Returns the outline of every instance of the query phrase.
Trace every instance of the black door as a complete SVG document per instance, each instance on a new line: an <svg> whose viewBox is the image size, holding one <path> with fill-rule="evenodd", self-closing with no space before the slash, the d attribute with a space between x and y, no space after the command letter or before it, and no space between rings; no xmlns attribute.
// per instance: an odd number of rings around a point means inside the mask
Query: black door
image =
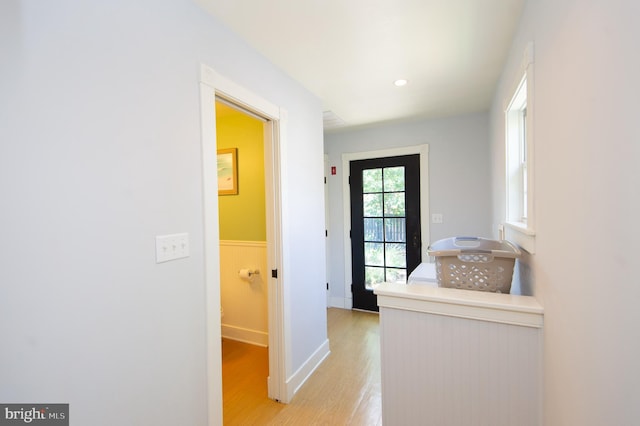
<svg viewBox="0 0 640 426"><path fill-rule="evenodd" d="M377 301L373 289L375 284L383 282L397 282L406 283L407 276L421 263L420 202L420 155L411 155L354 161L350 161L351 228L353 308L374 311L378 311Z"/></svg>

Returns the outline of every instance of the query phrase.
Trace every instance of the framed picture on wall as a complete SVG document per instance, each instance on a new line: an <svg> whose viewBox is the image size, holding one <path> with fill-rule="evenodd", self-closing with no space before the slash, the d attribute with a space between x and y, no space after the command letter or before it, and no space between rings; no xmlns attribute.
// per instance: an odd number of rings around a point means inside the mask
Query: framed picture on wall
<svg viewBox="0 0 640 426"><path fill-rule="evenodd" d="M238 194L237 160L237 148L230 148L226 149L221 149L217 150L217 165L218 187L218 195L234 195Z"/></svg>

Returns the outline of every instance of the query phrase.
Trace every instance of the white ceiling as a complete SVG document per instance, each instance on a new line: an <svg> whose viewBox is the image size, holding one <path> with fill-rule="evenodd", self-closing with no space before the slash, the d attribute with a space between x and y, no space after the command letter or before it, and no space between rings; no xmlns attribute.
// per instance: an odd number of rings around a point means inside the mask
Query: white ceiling
<svg viewBox="0 0 640 426"><path fill-rule="evenodd" d="M380 122L439 117L487 110L524 4L525 0L195 0L206 10L242 37L253 47L322 100L324 109L345 122L343 127L358 126ZM395 87L393 82L400 77L409 81L405 87Z"/></svg>

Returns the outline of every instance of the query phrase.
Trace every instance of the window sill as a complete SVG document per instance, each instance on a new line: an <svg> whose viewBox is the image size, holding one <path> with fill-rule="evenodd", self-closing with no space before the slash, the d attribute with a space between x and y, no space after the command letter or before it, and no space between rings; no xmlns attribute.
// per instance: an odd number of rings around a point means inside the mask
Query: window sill
<svg viewBox="0 0 640 426"><path fill-rule="evenodd" d="M525 223L515 222L505 222L505 239L517 244L524 250L531 254L535 254L535 230L528 228Z"/></svg>

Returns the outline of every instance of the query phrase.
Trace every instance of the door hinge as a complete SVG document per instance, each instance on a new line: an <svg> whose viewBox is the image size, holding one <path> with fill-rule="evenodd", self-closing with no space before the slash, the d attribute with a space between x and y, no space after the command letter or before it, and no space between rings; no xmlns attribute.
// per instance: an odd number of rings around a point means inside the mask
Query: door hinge
<svg viewBox="0 0 640 426"><path fill-rule="evenodd" d="M325 237L328 237L328 230L325 229Z"/></svg>
<svg viewBox="0 0 640 426"><path fill-rule="evenodd" d="M352 283L350 287L351 289L351 293L353 293L354 288Z"/></svg>
<svg viewBox="0 0 640 426"><path fill-rule="evenodd" d="M326 285L326 289L329 290L329 284L327 281Z"/></svg>
<svg viewBox="0 0 640 426"><path fill-rule="evenodd" d="M277 269L273 269L271 272L272 279L273 278L278 278L278 271Z"/></svg>
<svg viewBox="0 0 640 426"><path fill-rule="evenodd" d="M328 183L327 182L327 179L325 175L324 180L324 184Z"/></svg>
<svg viewBox="0 0 640 426"><path fill-rule="evenodd" d="M350 186L351 183L350 176L348 176L348 183Z"/></svg>

